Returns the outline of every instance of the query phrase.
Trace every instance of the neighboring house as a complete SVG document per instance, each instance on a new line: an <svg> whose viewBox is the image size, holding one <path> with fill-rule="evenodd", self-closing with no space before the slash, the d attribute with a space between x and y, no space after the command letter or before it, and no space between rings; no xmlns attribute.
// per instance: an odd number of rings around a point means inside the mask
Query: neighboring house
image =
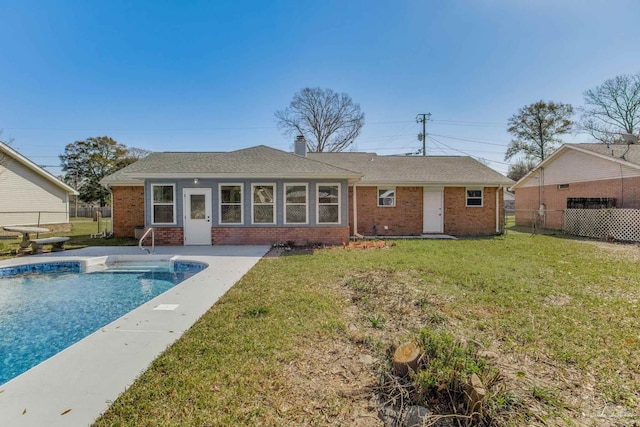
<svg viewBox="0 0 640 427"><path fill-rule="evenodd" d="M611 207L640 209L640 145L608 145L600 143L591 144L565 144L537 166L512 187L516 195L516 225L531 226L536 220L538 225L553 229L562 229L564 210L568 208L606 208Z"/></svg>
<svg viewBox="0 0 640 427"><path fill-rule="evenodd" d="M154 227L156 243L163 245L264 244L282 243L307 244L317 243L340 244L355 234L370 236L377 235L408 236L426 233L445 233L459 235L488 235L500 233L502 229L502 189L514 182L469 157L427 157L379 156L369 153L306 154L305 142L296 141L296 154L262 146L227 152L181 153L153 153L100 181L112 191L114 235L132 237L137 226Z"/></svg>
<svg viewBox="0 0 640 427"><path fill-rule="evenodd" d="M504 194L504 205L505 209L509 212L513 212L515 208L515 194L505 189Z"/></svg>
<svg viewBox="0 0 640 427"><path fill-rule="evenodd" d="M47 225L69 223L69 195L78 194L75 190L7 145L0 142L0 226L27 225Z"/></svg>

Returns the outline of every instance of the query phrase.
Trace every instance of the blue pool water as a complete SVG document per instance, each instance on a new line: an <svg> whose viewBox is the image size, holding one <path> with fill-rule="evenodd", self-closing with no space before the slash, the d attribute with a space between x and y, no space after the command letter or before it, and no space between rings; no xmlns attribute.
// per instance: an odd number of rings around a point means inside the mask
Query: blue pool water
<svg viewBox="0 0 640 427"><path fill-rule="evenodd" d="M104 271L89 273L80 273L79 262L32 265L11 270L4 268L0 269L0 385L6 382L174 286L204 268L203 264L188 262L176 262L172 269L167 262L163 265L117 265Z"/></svg>

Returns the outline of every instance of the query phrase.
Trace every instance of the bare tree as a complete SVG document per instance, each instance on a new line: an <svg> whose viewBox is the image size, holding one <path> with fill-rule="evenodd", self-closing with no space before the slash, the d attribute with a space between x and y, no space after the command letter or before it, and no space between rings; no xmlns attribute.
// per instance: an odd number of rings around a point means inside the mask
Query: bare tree
<svg viewBox="0 0 640 427"><path fill-rule="evenodd" d="M347 93L335 93L332 89L310 88L305 88L295 94L289 106L283 110L278 111L274 114L278 120L278 125L285 135L299 134L303 135L307 142L307 150L314 152L337 152L345 150L357 138L364 123L364 113L361 112L359 104L355 103Z"/></svg>
<svg viewBox="0 0 640 427"><path fill-rule="evenodd" d="M571 132L573 125L571 118L573 114L573 107L569 104L539 101L522 108L508 120L508 127L507 131L515 137L508 146L505 156L505 160L509 160L518 154L522 154L526 160L537 162L543 160L550 155L562 141L557 136Z"/></svg>
<svg viewBox="0 0 640 427"><path fill-rule="evenodd" d="M1 175L4 170L4 169L8 167L8 165L12 159L1 151L0 152L0 173ZM3 129L0 129L0 144L1 143L8 147L10 147L14 140L14 139L10 137L6 141L1 138L2 137Z"/></svg>
<svg viewBox="0 0 640 427"><path fill-rule="evenodd" d="M582 113L581 120L581 128L597 140L606 143L613 143L620 140L620 134L626 133L638 136L640 132L640 73L633 75L623 75L607 80L601 85L584 93L585 106L580 109Z"/></svg>
<svg viewBox="0 0 640 427"><path fill-rule="evenodd" d="M533 160L519 159L514 163L510 164L507 174L507 177L515 181L518 181L534 168L536 164Z"/></svg>

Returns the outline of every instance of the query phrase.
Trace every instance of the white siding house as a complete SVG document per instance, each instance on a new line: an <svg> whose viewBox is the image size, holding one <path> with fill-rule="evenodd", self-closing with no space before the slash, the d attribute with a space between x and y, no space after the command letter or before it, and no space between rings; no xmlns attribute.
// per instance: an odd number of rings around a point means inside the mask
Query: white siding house
<svg viewBox="0 0 640 427"><path fill-rule="evenodd" d="M78 194L75 190L5 144L0 142L0 226L48 224L69 223L69 194Z"/></svg>
<svg viewBox="0 0 640 427"><path fill-rule="evenodd" d="M617 147L609 152L604 144L598 144L594 148L592 144L566 144L543 164L537 166L535 170L517 183L513 188L539 187L541 178L544 185L558 185L570 183L587 182L640 176L640 170L637 163L633 162L634 158L621 158L627 146ZM637 146L632 146L632 154L636 154ZM597 148L600 152L590 151Z"/></svg>

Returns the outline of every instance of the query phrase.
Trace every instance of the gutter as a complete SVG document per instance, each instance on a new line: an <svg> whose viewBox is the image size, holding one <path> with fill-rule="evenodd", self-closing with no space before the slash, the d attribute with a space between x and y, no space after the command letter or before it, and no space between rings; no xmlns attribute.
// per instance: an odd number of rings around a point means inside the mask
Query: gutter
<svg viewBox="0 0 640 427"><path fill-rule="evenodd" d="M497 187L496 188L496 198L495 196L496 204L496 210L495 208L496 214L496 234L500 234L500 222L499 201L499 195L500 189L503 187L499 186Z"/></svg>
<svg viewBox="0 0 640 427"><path fill-rule="evenodd" d="M357 202L356 184L354 182L353 187L353 195L352 199L353 207L353 216L354 220L353 221L354 231L353 235L357 238L363 238L363 236L359 234L357 230L358 230Z"/></svg>

